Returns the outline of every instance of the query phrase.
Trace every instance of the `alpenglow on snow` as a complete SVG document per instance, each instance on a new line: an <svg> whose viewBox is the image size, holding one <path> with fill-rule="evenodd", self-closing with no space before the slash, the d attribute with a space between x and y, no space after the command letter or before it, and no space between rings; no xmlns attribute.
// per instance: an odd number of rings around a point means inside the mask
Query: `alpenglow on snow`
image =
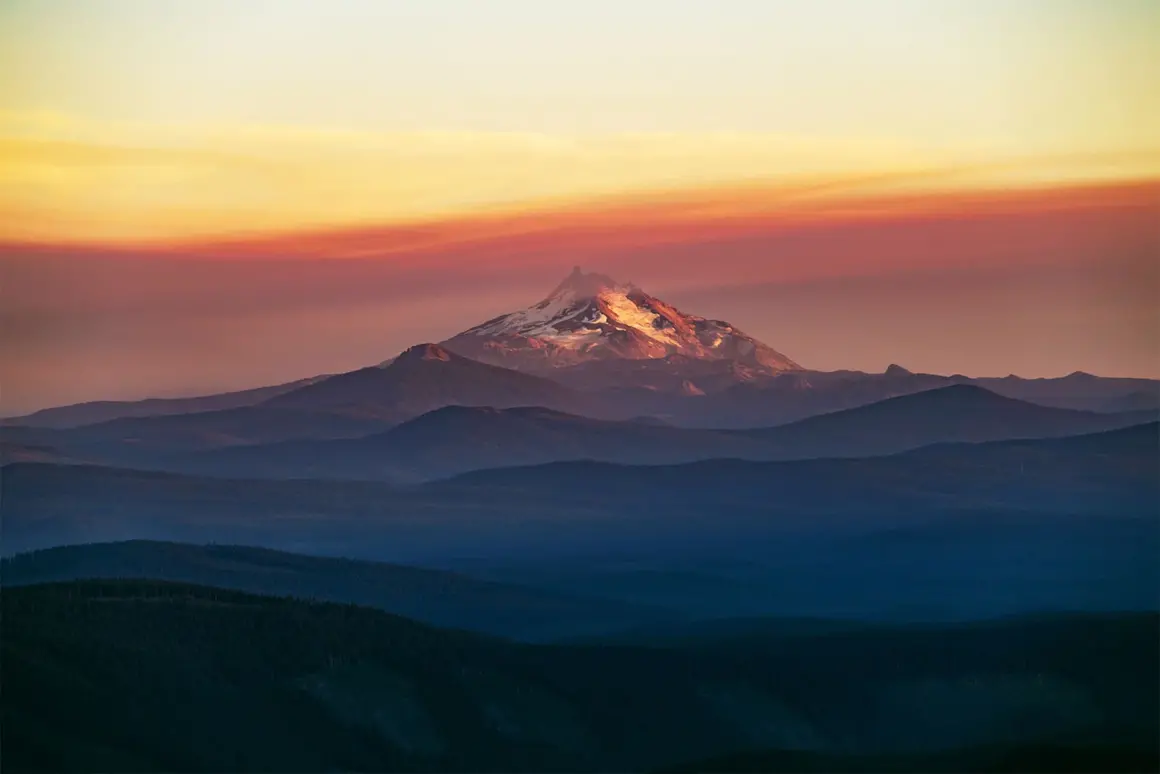
<svg viewBox="0 0 1160 774"><path fill-rule="evenodd" d="M629 283L622 284L603 274L582 272L578 266L545 299L525 309L496 317L446 340L443 345L454 352L481 361L522 370L542 370L575 365L596 360L632 360L680 357L696 360L729 361L769 374L802 369L794 361L726 322L687 314Z"/></svg>

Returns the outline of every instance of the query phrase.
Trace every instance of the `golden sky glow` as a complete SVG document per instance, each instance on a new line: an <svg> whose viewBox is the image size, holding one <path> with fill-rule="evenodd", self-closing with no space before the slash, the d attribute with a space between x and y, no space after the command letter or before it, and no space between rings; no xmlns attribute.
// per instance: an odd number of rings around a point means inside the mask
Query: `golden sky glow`
<svg viewBox="0 0 1160 774"><path fill-rule="evenodd" d="M740 0L724 5L686 0L569 3L369 0L249 0L10 0L0 12L0 239L12 241L151 241L412 220L526 206L569 206L592 199L732 184L893 176L895 186L938 176L943 185L997 186L1146 178L1160 175L1160 9L1146 0L824 0L816 3Z"/></svg>
<svg viewBox="0 0 1160 774"><path fill-rule="evenodd" d="M0 414L75 401L187 394L248 387L376 363L419 341L435 340L538 299L575 264L639 283L692 313L727 319L809 367L881 369L891 362L934 372L1048 377L1080 369L1110 375L1160 376L1157 224L1160 212L1160 1L1134 0L2 0L0 14L0 356L5 368Z"/></svg>

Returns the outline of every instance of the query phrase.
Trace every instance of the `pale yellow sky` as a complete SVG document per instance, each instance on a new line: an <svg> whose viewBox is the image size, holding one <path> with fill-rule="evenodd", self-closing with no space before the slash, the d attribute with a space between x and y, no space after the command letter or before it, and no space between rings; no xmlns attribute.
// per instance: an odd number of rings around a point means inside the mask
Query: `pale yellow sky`
<svg viewBox="0 0 1160 774"><path fill-rule="evenodd" d="M985 165L986 174L954 180L995 185L1156 176L1160 134L1160 3L1143 0L752 0L590 0L578 2L438 0L8 0L0 15L0 240L144 240L408 219L544 200L571 200L659 189L682 189L740 181L856 176Z"/></svg>

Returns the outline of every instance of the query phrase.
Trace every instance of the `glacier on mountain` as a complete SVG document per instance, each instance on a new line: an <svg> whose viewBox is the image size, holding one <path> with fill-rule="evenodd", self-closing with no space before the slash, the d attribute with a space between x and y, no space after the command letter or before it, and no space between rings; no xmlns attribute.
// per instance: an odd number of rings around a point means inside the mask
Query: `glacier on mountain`
<svg viewBox="0 0 1160 774"><path fill-rule="evenodd" d="M548 370L600 360L657 360L673 358L707 361L730 361L765 374L801 370L795 362L724 321L689 315L629 283L619 283L605 275L582 272L578 267L545 298L530 307L488 320L443 342L449 350L485 362L525 370Z"/></svg>

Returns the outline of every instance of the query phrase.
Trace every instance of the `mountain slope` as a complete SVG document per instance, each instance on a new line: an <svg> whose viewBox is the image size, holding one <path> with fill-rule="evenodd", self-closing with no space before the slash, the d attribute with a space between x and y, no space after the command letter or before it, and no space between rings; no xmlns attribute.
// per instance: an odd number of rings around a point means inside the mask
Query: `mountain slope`
<svg viewBox="0 0 1160 774"><path fill-rule="evenodd" d="M1110 412L1131 411L1150 411L1160 417L1160 388L1154 385L1152 389L1142 389L1123 395L1118 395L1103 402L1098 410Z"/></svg>
<svg viewBox="0 0 1160 774"><path fill-rule="evenodd" d="M1154 411L1160 406L1160 379L1100 377L1084 372L1075 372L1064 377L1027 379L1012 375L1001 378L978 378L973 381L979 385L1002 395L1045 405L1085 410L1108 411L1150 409ZM1126 398L1130 403L1134 397L1138 402L1143 396L1144 402L1133 405L1119 405L1117 400Z"/></svg>
<svg viewBox="0 0 1160 774"><path fill-rule="evenodd" d="M916 373L893 364L882 373L797 371L741 380L704 369L676 371L660 362L654 368L626 370L615 377L626 386L648 387L622 396L626 402L633 398L639 401L637 413L657 413L682 426L749 429L785 424L818 415L867 405L887 399L953 385L973 385L1013 399L1044 406L1110 413L1154 408L1147 396L1159 394L1160 382L1138 379L1122 379L1072 375L1057 379L1024 379L1012 376L1000 379ZM599 372L599 364L589 364L561 370L554 377L565 383L594 387L608 384L609 375ZM683 398L680 378L689 381L706 394L695 399ZM1141 422L1156 418L1143 416Z"/></svg>
<svg viewBox="0 0 1160 774"><path fill-rule="evenodd" d="M448 349L478 360L530 371L540 371L592 361L611 360L631 361L681 356L698 360L729 360L760 374L799 369L798 364L725 322L688 315L631 285L621 284L601 274L584 274L578 267L543 300L529 308L491 319L443 342Z"/></svg>
<svg viewBox="0 0 1160 774"><path fill-rule="evenodd" d="M767 459L766 443L733 433L683 429L648 422L598 420L536 407L500 409L470 406L448 406L428 413L380 433L361 438L330 442L303 441L223 449L156 461L168 470L235 477L364 479L405 482L449 476L471 470L572 460L597 460L630 464L669 464L719 457Z"/></svg>
<svg viewBox="0 0 1160 774"><path fill-rule="evenodd" d="M436 344L422 344L410 348L384 364L330 377L265 401L264 406L347 411L351 413L400 421L449 405L508 407L519 406L541 406L563 410L575 410L583 405L583 399L567 388L551 380L480 362L455 354Z"/></svg>
<svg viewBox="0 0 1160 774"><path fill-rule="evenodd" d="M448 476L472 470L582 460L641 465L673 464L715 458L770 460L873 456L894 453L936 443L1064 436L1134 425L1146 414L1104 414L1048 408L1001 397L980 388L963 385L905 396L784 426L754 431L719 431L678 428L655 423L597 420L535 407L505 409L453 406L427 413L384 432L360 438L321 442L308 440L230 448L153 460L155 466L172 471L233 477L362 479L404 482Z"/></svg>
<svg viewBox="0 0 1160 774"><path fill-rule="evenodd" d="M140 540L123 542L74 545L16 555L0 562L0 584L7 588L50 582L105 578L135 578L204 584L246 592L363 605L431 624L520 639L539 640L616 631L647 621L662 622L673 617L659 610L549 592L515 585L478 580L456 573L398 565L337 558L316 557L245 546L202 545Z"/></svg>
<svg viewBox="0 0 1160 774"><path fill-rule="evenodd" d="M138 401L97 401L45 409L23 416L3 420L3 424L13 424L32 427L57 428L68 428L108 421L121 418L155 416L215 411L254 405L277 395L297 389L327 377L322 375L282 384L246 390L186 398L160 399L149 399Z"/></svg>
<svg viewBox="0 0 1160 774"><path fill-rule="evenodd" d="M261 405L207 412L117 419L76 428L55 431L51 438L70 446L96 447L113 442L154 453L276 442L296 438L330 439L359 437L390 427L389 423L374 417L363 417L341 413Z"/></svg>
<svg viewBox="0 0 1160 774"><path fill-rule="evenodd" d="M587 461L471 472L450 480L403 488L365 482L229 480L96 467L17 463L3 467L5 553L63 544L143 538L204 542L248 543L292 551L310 545L314 550L414 564L413 557L487 554L494 551L547 555L556 551L613 551L619 546L646 546L659 553L688 544L700 549L749 539L745 536L856 529L867 530L942 518L949 513L1018 512L1038 518L1089 514L1155 518L1160 474L1158 462L1156 423L1097 435L1048 440L946 445L889 457L788 462L709 461L669 466L625 466Z"/></svg>
<svg viewBox="0 0 1160 774"><path fill-rule="evenodd" d="M5 439L0 439L0 465L19 462L30 462L64 464L79 464L85 461L72 458L62 454L59 450L52 446L42 444L15 442Z"/></svg>
<svg viewBox="0 0 1160 774"><path fill-rule="evenodd" d="M938 443L983 442L1027 438L1049 438L1086 434L1140 424L1152 418L1147 412L1108 414L1047 407L1004 397L974 385L960 384L910 394L851 409L811 417L791 424L766 429L743 431L742 435L771 444L784 454L792 454L797 458L820 457L857 457L894 453Z"/></svg>
<svg viewBox="0 0 1160 774"><path fill-rule="evenodd" d="M765 511L805 509L845 517L877 508L926 504L933 507L1003 506L1076 513L1089 509L1111 512L1123 508L1157 510L1155 493L1160 482L1160 423L1154 422L1100 433L1062 438L934 445L891 456L767 462L716 459L671 466L628 466L591 462L555 463L531 467L477 471L423 486L426 491L488 494L493 497L526 497L538 494L588 503L617 502L623 511L647 502L658 508L713 509L717 514L741 513L755 506Z"/></svg>
<svg viewBox="0 0 1160 774"><path fill-rule="evenodd" d="M395 487L367 482L227 480L92 467L18 463L2 468L4 554L64 544L139 539L227 543L456 569L478 577L575 596L605 598L702 617L767 615L882 620L946 620L1050 609L1158 609L1160 581L1155 557L1160 550L1160 438L1156 424L1100 434L1052 440L940 445L891 457L770 463L718 460L673 466L630 466L577 462L475 472L417 487Z"/></svg>
<svg viewBox="0 0 1160 774"><path fill-rule="evenodd" d="M590 405L579 395L551 380L475 362L450 353L435 345L418 345L387 364L322 378L253 405L211 411L128 417L67 428L8 425L0 429L5 442L37 446L51 445L62 453L91 462L158 467L166 455L225 447L275 443L300 439L323 440L367 436L407 419L447 405L549 406L581 411Z"/></svg>
<svg viewBox="0 0 1160 774"><path fill-rule="evenodd" d="M290 439L328 439L360 437L390 427L391 423L372 417L360 417L328 412L259 406L244 407L196 413L123 418L76 427L60 429L16 426L0 427L4 443L0 445L4 461L36 458L17 449L52 448L60 462L118 465L148 469L165 468L164 461L175 455L241 445L272 444Z"/></svg>

